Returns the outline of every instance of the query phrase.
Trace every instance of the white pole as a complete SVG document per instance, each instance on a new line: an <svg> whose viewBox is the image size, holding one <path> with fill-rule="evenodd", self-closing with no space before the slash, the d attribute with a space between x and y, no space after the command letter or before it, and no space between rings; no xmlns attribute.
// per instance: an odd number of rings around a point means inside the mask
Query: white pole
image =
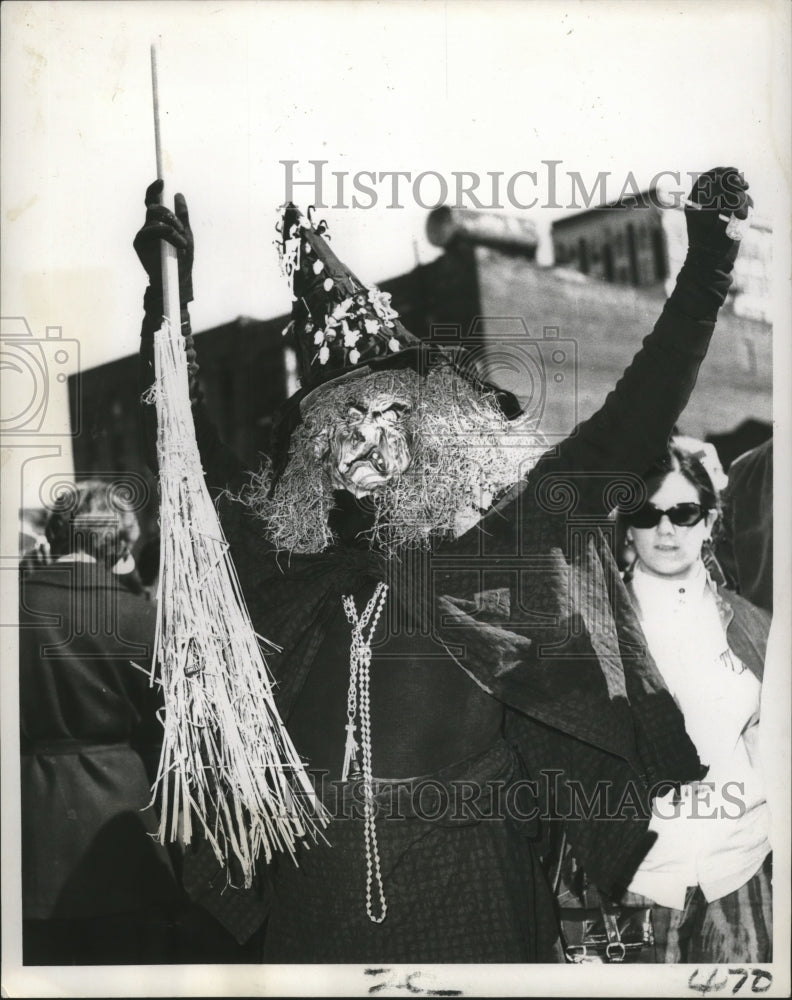
<svg viewBox="0 0 792 1000"><path fill-rule="evenodd" d="M178 261L176 248L161 240L163 297L163 314L174 329L180 329L181 313L179 294ZM158 68L158 46L155 42L151 46L151 64L154 122L157 177L163 180L162 204L173 209L173 201L164 165L166 161L162 151L167 148L163 144L160 111ZM172 157L168 155L167 162L172 164Z"/></svg>

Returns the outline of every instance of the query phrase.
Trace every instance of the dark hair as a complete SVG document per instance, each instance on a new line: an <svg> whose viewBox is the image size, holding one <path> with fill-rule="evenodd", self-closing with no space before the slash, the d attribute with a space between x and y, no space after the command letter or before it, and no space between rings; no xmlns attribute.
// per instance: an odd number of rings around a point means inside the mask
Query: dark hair
<svg viewBox="0 0 792 1000"><path fill-rule="evenodd" d="M670 445L666 453L657 459L640 477L645 489L644 501L653 495L670 473L678 472L696 489L698 501L705 510L720 512L720 501L710 476L697 456L674 445ZM621 506L617 509L617 534L622 533L631 522L631 516L638 508L634 498L629 505ZM719 521L712 533L714 538Z"/></svg>
<svg viewBox="0 0 792 1000"><path fill-rule="evenodd" d="M698 500L702 507L708 510L719 510L719 499L711 478L698 457L694 453L683 450L672 444L667 452L652 464L641 476L649 497L655 492L670 473L678 472L696 489Z"/></svg>
<svg viewBox="0 0 792 1000"><path fill-rule="evenodd" d="M133 545L140 533L138 519L124 499L123 491L118 490L112 482L88 480L60 493L54 503L47 520L45 531L53 557L81 551L110 566Z"/></svg>
<svg viewBox="0 0 792 1000"><path fill-rule="evenodd" d="M644 488L641 496L631 496L628 504L621 505L616 509L614 552L620 569L624 570L625 580L631 579L634 566L628 562L625 566L625 551L624 542L626 530L631 525L631 515L656 492L668 475L674 472L680 473L696 490L699 504L706 510L720 511L720 501L710 476L697 455L671 444L667 451L653 463L640 477ZM705 542L702 554L706 565L712 552L711 543ZM720 525L719 520L714 526L711 537L715 538Z"/></svg>

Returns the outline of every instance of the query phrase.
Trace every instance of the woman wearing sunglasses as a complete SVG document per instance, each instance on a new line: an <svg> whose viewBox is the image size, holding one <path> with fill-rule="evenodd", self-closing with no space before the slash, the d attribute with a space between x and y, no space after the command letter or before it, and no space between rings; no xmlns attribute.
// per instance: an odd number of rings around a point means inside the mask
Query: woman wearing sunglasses
<svg viewBox="0 0 792 1000"><path fill-rule="evenodd" d="M705 773L699 782L669 790L655 799L650 829L658 836L637 871L624 901L632 905L651 905L657 962L766 962L772 958L769 817L756 751L759 697L770 616L738 596L713 584L702 561L702 549L709 543L718 515L718 499L709 476L697 458L674 447L644 475L647 500L640 508L620 514L626 523L626 537L636 557L626 582L649 648L663 681L684 713L686 729L697 749Z"/></svg>

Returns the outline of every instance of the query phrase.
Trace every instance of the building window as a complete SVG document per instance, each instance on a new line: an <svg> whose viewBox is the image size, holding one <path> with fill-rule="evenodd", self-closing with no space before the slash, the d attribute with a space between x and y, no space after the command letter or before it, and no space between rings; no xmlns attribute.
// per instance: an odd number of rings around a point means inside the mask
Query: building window
<svg viewBox="0 0 792 1000"><path fill-rule="evenodd" d="M587 274L589 273L589 267L588 248L585 239L581 237L578 242L579 256L579 269L582 273Z"/></svg>
<svg viewBox="0 0 792 1000"><path fill-rule="evenodd" d="M652 253L654 260L654 276L657 281L663 281L667 278L668 274L667 254L663 232L661 228L654 228L651 233Z"/></svg>
<svg viewBox="0 0 792 1000"><path fill-rule="evenodd" d="M637 286L639 282L635 228L632 223L628 223L627 228L627 247L630 281L632 285Z"/></svg>
<svg viewBox="0 0 792 1000"><path fill-rule="evenodd" d="M603 247L602 253L603 267L603 275L605 280L612 283L614 280L614 270L613 253L610 244L606 243Z"/></svg>

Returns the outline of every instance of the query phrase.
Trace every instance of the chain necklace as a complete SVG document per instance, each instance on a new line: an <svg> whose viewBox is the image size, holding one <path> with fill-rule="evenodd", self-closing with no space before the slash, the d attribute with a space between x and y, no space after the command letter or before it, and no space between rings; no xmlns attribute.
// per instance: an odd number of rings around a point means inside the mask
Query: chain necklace
<svg viewBox="0 0 792 1000"><path fill-rule="evenodd" d="M375 824L375 809L371 755L370 682L371 642L385 603L388 585L380 581L360 617L351 596L343 596L344 611L353 627L350 649L350 676L347 706L346 740L342 780L362 780L364 796L364 841L367 871L366 888L366 912L372 923L382 923L386 917L387 907L384 892ZM375 914L372 897L372 884L376 880L379 899L379 915ZM359 715L360 745L355 737L356 720ZM368 635L363 635L370 621Z"/></svg>

